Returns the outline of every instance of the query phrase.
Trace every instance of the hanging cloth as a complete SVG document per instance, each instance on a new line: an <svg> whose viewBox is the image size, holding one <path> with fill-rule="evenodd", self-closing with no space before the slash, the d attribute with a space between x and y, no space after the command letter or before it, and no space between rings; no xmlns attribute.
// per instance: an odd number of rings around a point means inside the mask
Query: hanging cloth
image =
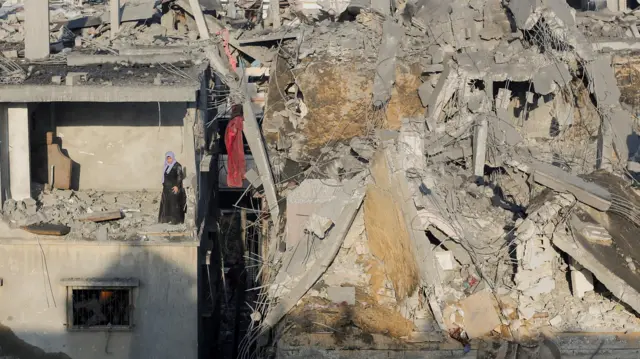
<svg viewBox="0 0 640 359"><path fill-rule="evenodd" d="M225 144L228 156L227 169L227 186L239 188L243 187L243 181L245 174L246 168L243 143L243 116L236 116L228 124L225 131Z"/></svg>

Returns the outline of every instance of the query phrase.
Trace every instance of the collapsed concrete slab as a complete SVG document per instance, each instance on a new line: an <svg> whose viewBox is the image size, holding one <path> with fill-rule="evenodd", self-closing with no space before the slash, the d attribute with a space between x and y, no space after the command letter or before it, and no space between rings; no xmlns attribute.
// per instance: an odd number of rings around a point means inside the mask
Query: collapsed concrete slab
<svg viewBox="0 0 640 359"><path fill-rule="evenodd" d="M574 218L570 223L571 229L570 234L556 233L553 238L553 244L573 258L578 263L590 272L611 291L613 295L630 306L636 311L640 311L640 278L636 272L639 264L640 254L633 238L637 236L638 226L637 218L614 203L611 209L605 213L597 211L585 205L578 205L573 212ZM627 188L624 180L605 172L596 172L588 178L607 188L616 197L624 202L623 207L637 207L640 203L640 197ZM605 241L594 237L577 226L578 224L600 226L607 230L612 239Z"/></svg>
<svg viewBox="0 0 640 359"><path fill-rule="evenodd" d="M533 175L533 180L558 192L568 192L575 196L579 201L595 208L601 211L606 211L610 208L612 199L609 191L596 183L589 182L579 177L566 172L560 168L549 164L538 161L531 161L527 164L518 162L512 159L509 163L520 170Z"/></svg>
<svg viewBox="0 0 640 359"><path fill-rule="evenodd" d="M344 194L347 201L340 214L340 219L331 230L325 240L324 238L326 249L319 253L317 260L305 272L299 280L297 280L293 287L285 296L281 298L278 304L273 308L269 312L262 322L260 332L265 333L278 323L298 302L311 288L327 269L337 255L363 201L364 193L362 186L363 176L359 176L351 180L352 184L345 187L355 189L353 192Z"/></svg>

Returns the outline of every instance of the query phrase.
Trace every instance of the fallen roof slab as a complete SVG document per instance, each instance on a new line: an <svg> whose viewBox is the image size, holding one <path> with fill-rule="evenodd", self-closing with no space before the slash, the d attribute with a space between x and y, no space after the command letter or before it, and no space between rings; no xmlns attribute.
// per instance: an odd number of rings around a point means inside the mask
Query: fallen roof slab
<svg viewBox="0 0 640 359"><path fill-rule="evenodd" d="M637 244L638 220L635 214L640 205L640 197L631 189L627 188L627 182L611 174L600 171L587 176L587 180L591 180L610 191L614 200L609 211L605 212L596 211L584 205L580 205L575 208L571 222L573 238L569 235L555 234L553 238L553 244L569 255L584 267L594 274L596 278L606 286L614 296L631 306L635 311L640 312L640 277L636 269L640 264L640 248ZM584 225L597 227L602 226L609 234L612 240L602 240L602 238L592 238L579 228Z"/></svg>
<svg viewBox="0 0 640 359"><path fill-rule="evenodd" d="M197 98L197 92L201 87L197 84L192 85L174 86L71 86L45 85L8 85L0 86L0 99L4 102L26 103L31 102L195 102Z"/></svg>

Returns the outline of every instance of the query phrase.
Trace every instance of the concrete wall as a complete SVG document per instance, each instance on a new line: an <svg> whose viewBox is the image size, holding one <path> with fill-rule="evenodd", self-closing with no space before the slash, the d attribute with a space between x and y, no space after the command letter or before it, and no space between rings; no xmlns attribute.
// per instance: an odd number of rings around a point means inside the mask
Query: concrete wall
<svg viewBox="0 0 640 359"><path fill-rule="evenodd" d="M37 242L29 240L0 240L0 277L4 280L0 290L0 343L3 355L20 358L42 358L30 352L40 349L48 353L65 353L55 358L91 359L110 358L126 359L197 358L197 243L133 245L122 242L89 242L41 241L42 250ZM132 332L67 332L64 325L66 321L66 288L60 281L65 278L137 278L141 285L134 291L133 328Z"/></svg>
<svg viewBox="0 0 640 359"><path fill-rule="evenodd" d="M9 169L8 150L9 152L8 143L8 134L7 111L7 104L0 104L0 210L4 202L8 198L9 182Z"/></svg>
<svg viewBox="0 0 640 359"><path fill-rule="evenodd" d="M165 151L174 151L178 161L186 168L188 178L184 186L192 185L191 177L195 176L195 157L193 127L197 110L188 103L54 103L40 105L36 113L37 124L33 130L32 143L42 143L39 138L53 125L57 137L61 138L62 149L67 151L70 158L77 163L78 172L77 179L79 189L93 189L113 191L124 190L157 189L161 188L162 171Z"/></svg>

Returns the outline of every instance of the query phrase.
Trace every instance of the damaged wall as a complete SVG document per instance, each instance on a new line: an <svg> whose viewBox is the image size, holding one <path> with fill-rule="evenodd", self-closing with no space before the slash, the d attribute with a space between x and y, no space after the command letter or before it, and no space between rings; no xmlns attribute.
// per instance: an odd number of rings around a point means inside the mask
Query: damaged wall
<svg viewBox="0 0 640 359"><path fill-rule="evenodd" d="M9 327L18 338L49 353L62 352L73 358L197 358L197 244L192 242L164 245L156 243L149 245L118 242L95 242L81 241L76 244L51 240L41 243L31 240L16 242L7 240L0 243L0 257L5 259L0 264L3 282L0 298L0 320L3 325ZM101 278L105 279L132 278L140 280L140 286L134 289L133 332L67 332L65 328L67 309L66 288L61 281L68 278ZM9 352L16 346L3 345L0 354L20 357L18 353ZM5 339L10 333L0 332L0 338ZM42 258L46 258L46 268L43 273Z"/></svg>
<svg viewBox="0 0 640 359"><path fill-rule="evenodd" d="M396 68L396 81L391 93L391 99L382 112L371 111L371 102L374 78L365 60L354 59L337 63L327 60L317 60L304 65L302 71L293 69L308 113L295 128L287 123L283 124L288 134L301 132L304 145L304 152L308 155L333 140L346 140L363 135L376 126L395 130L400 127L402 118L420 116L425 112L415 89L420 85L421 70L417 64L411 65L399 64ZM292 70L286 70L285 60L278 61L276 73L269 85L267 105L263 127L267 141L271 143L277 142L278 134L276 130L280 125L274 117L277 112L284 110L283 96L288 85L293 82Z"/></svg>
<svg viewBox="0 0 640 359"><path fill-rule="evenodd" d="M187 177L184 186L191 186L190 178L195 175L195 156L193 126L195 122L195 109L187 103L97 103L55 103L40 105L35 114L37 120L31 134L32 152L38 152L37 147L44 143L42 136L53 127L62 144L61 149L67 151L70 158L78 164L77 178L80 189L93 189L113 191L124 190L159 189L161 185L161 168L166 151L174 151L178 161L186 168ZM36 168L34 173L44 170Z"/></svg>

